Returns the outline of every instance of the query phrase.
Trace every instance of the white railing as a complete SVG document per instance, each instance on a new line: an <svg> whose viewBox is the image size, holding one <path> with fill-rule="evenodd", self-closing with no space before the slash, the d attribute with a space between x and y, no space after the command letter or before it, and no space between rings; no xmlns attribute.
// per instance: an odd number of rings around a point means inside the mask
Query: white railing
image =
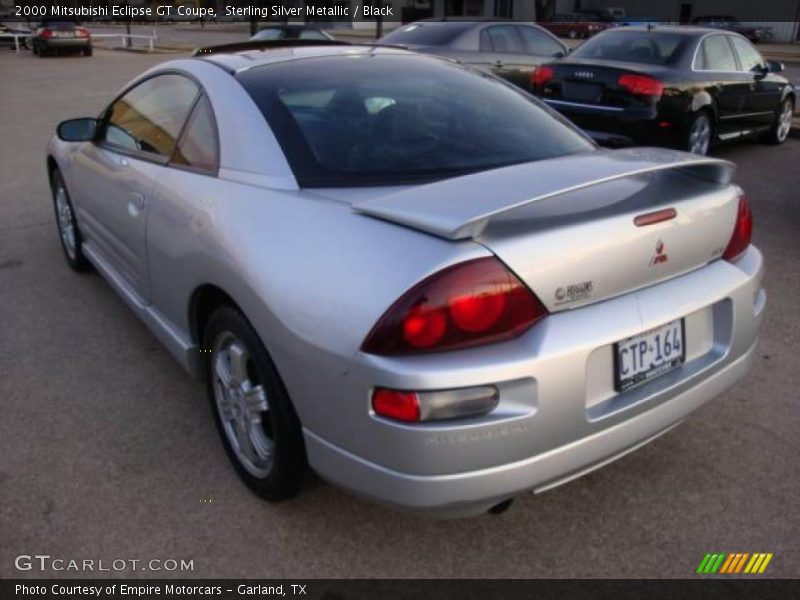
<svg viewBox="0 0 800 600"><path fill-rule="evenodd" d="M149 43L149 49L152 53L154 49L154 42L158 39L154 28L151 35L132 34L122 33L113 33L91 34L91 38L103 38L120 37L122 42L122 47L127 47L126 40L137 39L146 39Z"/></svg>

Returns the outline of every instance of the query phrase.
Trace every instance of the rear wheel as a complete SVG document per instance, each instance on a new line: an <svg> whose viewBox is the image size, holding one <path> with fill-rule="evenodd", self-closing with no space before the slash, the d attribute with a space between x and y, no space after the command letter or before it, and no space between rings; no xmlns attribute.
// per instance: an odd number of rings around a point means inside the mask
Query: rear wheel
<svg viewBox="0 0 800 600"><path fill-rule="evenodd" d="M86 57L88 57L92 56L93 52L93 50L91 46L87 46L83 51L83 55Z"/></svg>
<svg viewBox="0 0 800 600"><path fill-rule="evenodd" d="M305 454L300 423L278 374L259 336L243 315L232 307L224 306L215 311L210 318L204 334L204 348L207 352L207 390L215 422L227 453L240 477L256 493L267 500L276 501L291 498L299 491L305 465Z"/></svg>
<svg viewBox="0 0 800 600"><path fill-rule="evenodd" d="M794 103L792 98L787 98L781 104L776 112L774 122L770 130L764 133L761 138L764 142L778 145L786 141L791 130L794 110Z"/></svg>
<svg viewBox="0 0 800 600"><path fill-rule="evenodd" d="M687 132L685 142L685 150L692 153L700 155L707 155L710 147L713 134L713 128L710 115L707 111L701 111L692 115Z"/></svg>

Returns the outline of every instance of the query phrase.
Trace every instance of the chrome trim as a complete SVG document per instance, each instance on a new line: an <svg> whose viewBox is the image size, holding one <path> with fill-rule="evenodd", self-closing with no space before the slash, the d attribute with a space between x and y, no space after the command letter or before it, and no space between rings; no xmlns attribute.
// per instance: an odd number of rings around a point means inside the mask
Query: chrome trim
<svg viewBox="0 0 800 600"><path fill-rule="evenodd" d="M540 99L549 104L553 104L586 108L616 112L624 112L624 108L580 103L566 101L546 98L542 98Z"/></svg>
<svg viewBox="0 0 800 600"><path fill-rule="evenodd" d="M721 120L734 119L754 116L773 115L775 111L764 111L760 112L748 113L741 114L727 115L719 118Z"/></svg>

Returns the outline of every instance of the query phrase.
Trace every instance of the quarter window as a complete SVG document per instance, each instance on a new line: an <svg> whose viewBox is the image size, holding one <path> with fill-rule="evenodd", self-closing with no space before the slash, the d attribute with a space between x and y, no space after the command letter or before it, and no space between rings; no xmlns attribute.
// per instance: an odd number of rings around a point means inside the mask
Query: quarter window
<svg viewBox="0 0 800 600"><path fill-rule="evenodd" d="M758 69L762 69L765 64L761 55L749 42L742 38L736 37L730 37L731 40L738 55L741 67L741 70L751 72Z"/></svg>
<svg viewBox="0 0 800 600"><path fill-rule="evenodd" d="M715 71L736 71L737 67L736 60L730 45L724 35L712 35L704 39L702 43L695 61L695 68L700 70Z"/></svg>
<svg viewBox="0 0 800 600"><path fill-rule="evenodd" d="M107 113L103 137L106 142L127 150L138 151L162 157L169 157L173 152L178 137L199 91L197 86L188 78L173 74L167 74L148 79L127 92L113 103Z"/></svg>
<svg viewBox="0 0 800 600"><path fill-rule="evenodd" d="M490 27L485 30L490 41L494 52L501 53L523 53L522 44L516 31L516 27L507 25L495 26Z"/></svg>
<svg viewBox="0 0 800 600"><path fill-rule="evenodd" d="M171 160L172 164L183 166L204 171L214 171L218 163L218 151L216 131L212 108L207 98L203 96L198 102L188 121Z"/></svg>

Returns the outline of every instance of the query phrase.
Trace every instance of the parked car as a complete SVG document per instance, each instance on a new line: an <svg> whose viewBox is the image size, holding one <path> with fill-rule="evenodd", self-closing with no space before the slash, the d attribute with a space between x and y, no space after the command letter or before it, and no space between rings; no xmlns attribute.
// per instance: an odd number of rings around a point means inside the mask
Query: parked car
<svg viewBox="0 0 800 600"><path fill-rule="evenodd" d="M767 26L761 26L757 27L744 25L732 16L718 16L700 16L692 20L692 23L698 26L725 30L735 32L744 36L750 41L754 43L771 40L773 36L772 28Z"/></svg>
<svg viewBox="0 0 800 600"><path fill-rule="evenodd" d="M278 25L270 25L262 28L254 35L249 39L261 41L288 40L296 39L319 40L335 40L332 36L320 28L306 25L292 24L282 24Z"/></svg>
<svg viewBox="0 0 800 600"><path fill-rule="evenodd" d="M728 162L662 149L599 150L584 134L528 94L452 61L393 48L335 44L269 50L259 41L250 49L166 61L129 83L99 117L64 121L49 146L47 160L59 235L67 262L76 271L94 265L188 371L206 382L211 410L227 453L245 484L269 501L296 494L307 462L327 480L391 505L451 515L479 513L524 491L547 489L611 461L657 437L744 376L753 358L764 305L761 253L751 245L751 214Z"/></svg>
<svg viewBox="0 0 800 600"><path fill-rule="evenodd" d="M419 21L400 27L382 38L380 43L399 46L421 52L443 56L494 74L528 90L531 74L537 65L568 54L569 49L550 32L534 24L492 20L481 21L465 18L439 18Z"/></svg>
<svg viewBox="0 0 800 600"><path fill-rule="evenodd" d="M537 24L558 37L566 37L570 39L574 39L587 38L608 28L610 23L603 21L596 15L592 13L565 13L563 14L556 14L551 21L539 21Z"/></svg>
<svg viewBox="0 0 800 600"><path fill-rule="evenodd" d="M41 57L51 54L66 52L71 53L81 53L85 56L91 56L93 52L90 33L86 28L80 26L79 22L58 20L43 20L32 34L32 52Z"/></svg>
<svg viewBox="0 0 800 600"><path fill-rule="evenodd" d="M661 27L656 29L624 28L605 31L586 42L565 59L541 66L533 75L532 89L546 102L585 129L627 138L636 143L670 146L705 155L713 143L755 134L768 143L783 144L789 133L796 99L794 89L788 80L780 74L783 64L764 60L756 49L740 34L690 27Z"/></svg>

